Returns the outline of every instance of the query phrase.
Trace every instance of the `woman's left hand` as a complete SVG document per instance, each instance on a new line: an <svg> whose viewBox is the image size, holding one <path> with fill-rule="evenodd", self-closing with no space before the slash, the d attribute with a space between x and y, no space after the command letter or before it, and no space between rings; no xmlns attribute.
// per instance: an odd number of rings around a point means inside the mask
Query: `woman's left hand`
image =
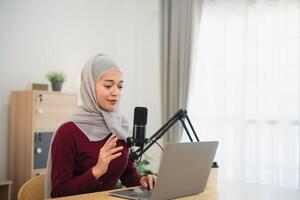
<svg viewBox="0 0 300 200"><path fill-rule="evenodd" d="M150 175L144 176L143 175L140 179L140 183L142 187L146 188L153 189L153 187L157 180L157 176L149 174Z"/></svg>

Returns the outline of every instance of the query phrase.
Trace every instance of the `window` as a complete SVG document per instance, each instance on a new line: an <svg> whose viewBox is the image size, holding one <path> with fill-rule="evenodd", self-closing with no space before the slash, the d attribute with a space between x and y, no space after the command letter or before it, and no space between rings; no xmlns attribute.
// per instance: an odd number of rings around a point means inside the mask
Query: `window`
<svg viewBox="0 0 300 200"><path fill-rule="evenodd" d="M265 1L243 0L233 1L211 0L204 2L194 65L192 71L192 77L190 85L188 105L188 113L199 136L200 140L219 140L220 143L216 158L220 166L219 173L219 179L236 180L295 188L299 187L299 146L300 140L299 133L300 53L300 0L271 0ZM187 140L185 133L182 140Z"/></svg>

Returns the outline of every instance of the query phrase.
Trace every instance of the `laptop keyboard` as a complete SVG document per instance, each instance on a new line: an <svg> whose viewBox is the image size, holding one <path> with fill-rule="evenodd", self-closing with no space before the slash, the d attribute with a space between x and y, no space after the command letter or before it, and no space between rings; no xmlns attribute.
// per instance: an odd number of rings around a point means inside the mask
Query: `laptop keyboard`
<svg viewBox="0 0 300 200"><path fill-rule="evenodd" d="M139 197L143 199L151 199L152 194L152 190L142 189L138 189L142 192L137 192L136 195L137 193L137 197Z"/></svg>
<svg viewBox="0 0 300 200"><path fill-rule="evenodd" d="M111 192L110 194L114 196L123 197L130 199L137 199L146 200L151 199L152 194L152 190L150 190L142 188L133 188L135 189L130 189L119 191Z"/></svg>

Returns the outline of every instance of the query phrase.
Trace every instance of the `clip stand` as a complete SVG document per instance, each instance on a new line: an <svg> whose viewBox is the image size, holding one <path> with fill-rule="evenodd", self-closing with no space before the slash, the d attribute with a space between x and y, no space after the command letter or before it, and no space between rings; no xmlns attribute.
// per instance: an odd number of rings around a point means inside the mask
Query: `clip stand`
<svg viewBox="0 0 300 200"><path fill-rule="evenodd" d="M130 153L129 159L133 161L139 160L143 153L144 153L159 139L178 121L180 120L191 142L193 142L193 140L190 133L184 120L186 118L189 125L197 142L199 142L199 139L192 125L190 120L187 115L187 111L182 109L181 109L175 113L173 117L169 120L156 132L148 139L145 140L147 141L146 145L139 148L135 151ZM133 141L129 141L130 143L131 145Z"/></svg>
<svg viewBox="0 0 300 200"><path fill-rule="evenodd" d="M156 132L148 139L145 139L143 144L140 145L142 146L135 151L132 151L129 156L129 159L132 161L140 160L142 155L155 143L157 142L157 140L161 138L176 122L180 120L191 142L194 142L184 120L187 119L188 124L191 129L196 140L196 143L200 141L196 133L188 116L186 110L180 109L175 113L173 117L169 120ZM132 145L135 141L132 139L127 138L128 145ZM219 166L217 162L213 162L212 168L218 168Z"/></svg>

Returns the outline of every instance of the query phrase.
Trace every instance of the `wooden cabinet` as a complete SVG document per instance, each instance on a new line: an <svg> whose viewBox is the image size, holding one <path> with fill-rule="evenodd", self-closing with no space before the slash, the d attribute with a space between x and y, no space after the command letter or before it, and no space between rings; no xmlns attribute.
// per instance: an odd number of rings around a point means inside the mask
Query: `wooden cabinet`
<svg viewBox="0 0 300 200"><path fill-rule="evenodd" d="M10 106L10 119L9 140L8 171L9 179L13 181L12 190L12 197L15 199L20 188L25 182L33 176L42 172L45 172L46 162L48 154L50 142L53 134L58 126L66 120L72 113L77 104L77 98L75 94L69 94L58 92L36 91L14 91L11 93Z"/></svg>

